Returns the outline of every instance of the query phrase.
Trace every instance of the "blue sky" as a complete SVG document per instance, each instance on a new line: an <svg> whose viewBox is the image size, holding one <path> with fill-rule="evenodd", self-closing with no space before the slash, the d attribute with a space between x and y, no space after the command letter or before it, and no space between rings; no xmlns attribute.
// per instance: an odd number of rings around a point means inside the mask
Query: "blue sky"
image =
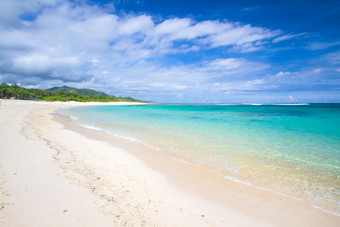
<svg viewBox="0 0 340 227"><path fill-rule="evenodd" d="M340 1L235 1L203 1L109 0L1 0L0 8L0 83L18 83L26 87L46 88L65 85L81 88L90 88L111 94L161 102L190 103L280 103L311 102L340 102Z"/></svg>

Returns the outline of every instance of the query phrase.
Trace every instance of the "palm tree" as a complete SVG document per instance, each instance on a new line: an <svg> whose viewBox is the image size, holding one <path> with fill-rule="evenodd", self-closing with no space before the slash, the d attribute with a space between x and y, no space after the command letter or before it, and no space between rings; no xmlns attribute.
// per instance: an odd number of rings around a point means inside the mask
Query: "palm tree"
<svg viewBox="0 0 340 227"><path fill-rule="evenodd" d="M9 86L7 84L3 83L1 84L0 85L0 92L1 98L7 98L9 90L8 88Z"/></svg>

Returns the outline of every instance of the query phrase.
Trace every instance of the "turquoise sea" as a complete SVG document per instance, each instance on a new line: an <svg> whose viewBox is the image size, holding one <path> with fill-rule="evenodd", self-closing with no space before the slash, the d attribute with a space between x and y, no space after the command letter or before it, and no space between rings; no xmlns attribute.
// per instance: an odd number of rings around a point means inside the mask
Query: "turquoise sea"
<svg viewBox="0 0 340 227"><path fill-rule="evenodd" d="M71 108L62 110L62 114L69 116L77 123L85 127L105 131L114 135L145 144L155 149L155 152L163 152L170 156L210 167L220 172L228 179L273 191L291 197L304 200L314 206L335 214L340 215L340 104L270 105L155 105L137 106L96 106Z"/></svg>

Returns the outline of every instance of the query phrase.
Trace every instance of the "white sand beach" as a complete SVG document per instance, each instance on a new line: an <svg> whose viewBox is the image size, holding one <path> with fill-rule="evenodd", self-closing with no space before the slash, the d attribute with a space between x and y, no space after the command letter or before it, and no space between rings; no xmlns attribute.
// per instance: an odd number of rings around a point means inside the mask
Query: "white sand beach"
<svg viewBox="0 0 340 227"><path fill-rule="evenodd" d="M113 226L340 226L340 217L311 206L304 202L285 197L272 192L255 188L248 185L230 181L218 173L204 167L174 159L141 144L114 137L103 132L80 127L67 118L55 113L57 109L68 107L86 105L103 105L103 103L45 102L10 100L0 100L0 226ZM104 105L128 105L132 103L104 103Z"/></svg>

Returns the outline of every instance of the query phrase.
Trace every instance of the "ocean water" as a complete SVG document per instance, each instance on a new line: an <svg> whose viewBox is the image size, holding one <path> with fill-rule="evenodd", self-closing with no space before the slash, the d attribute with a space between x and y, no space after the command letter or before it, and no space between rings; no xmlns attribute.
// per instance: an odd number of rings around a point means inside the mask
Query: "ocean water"
<svg viewBox="0 0 340 227"><path fill-rule="evenodd" d="M142 143L154 148L156 152L163 152L172 157L185 160L212 168L220 172L228 179L279 193L293 198L305 200L313 206L335 214L340 215L340 104L308 104L304 105L154 105L132 106L98 106L70 108L62 110L62 114L69 116L77 123L85 127L105 131L114 135Z"/></svg>

